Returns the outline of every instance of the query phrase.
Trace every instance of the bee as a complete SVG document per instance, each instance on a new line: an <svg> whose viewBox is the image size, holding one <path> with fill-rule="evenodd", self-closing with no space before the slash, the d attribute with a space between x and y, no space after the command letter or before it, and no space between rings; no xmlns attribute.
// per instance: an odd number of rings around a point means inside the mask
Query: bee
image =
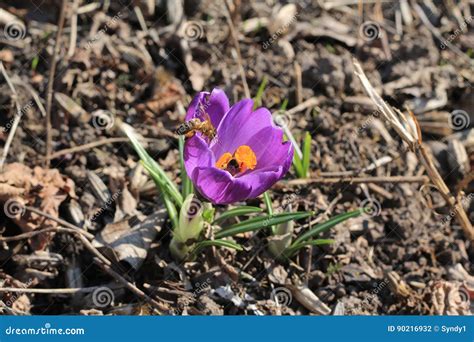
<svg viewBox="0 0 474 342"><path fill-rule="evenodd" d="M194 118L190 120L183 123L177 128L176 133L180 135L184 135L188 138L192 137L196 132L200 132L204 136L208 138L211 142L216 136L216 130L213 125L208 114L204 112L203 117L204 121L198 118Z"/></svg>

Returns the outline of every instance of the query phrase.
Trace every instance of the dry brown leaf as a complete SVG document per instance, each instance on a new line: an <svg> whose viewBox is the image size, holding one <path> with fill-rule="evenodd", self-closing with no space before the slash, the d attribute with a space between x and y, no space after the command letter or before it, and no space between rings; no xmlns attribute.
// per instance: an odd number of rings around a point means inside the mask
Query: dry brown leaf
<svg viewBox="0 0 474 342"><path fill-rule="evenodd" d="M166 210L160 210L147 217L142 221L134 225L132 222L138 220L134 218L107 225L96 238L93 242L94 246L104 249L106 253L117 261L125 261L132 266L135 270L139 269L146 257L151 243L162 228L166 215Z"/></svg>
<svg viewBox="0 0 474 342"><path fill-rule="evenodd" d="M58 210L60 205L68 196L75 197L73 181L61 174L55 169L44 169L40 167L36 167L32 169L20 163L13 163L5 166L4 171L0 176L0 202L2 202L5 214L9 217L25 232L50 227L56 227L57 223L42 216L25 210L25 206L30 206L35 207L48 214L54 217L58 217ZM52 237L52 234L41 234L30 241L31 247L36 250L44 249Z"/></svg>

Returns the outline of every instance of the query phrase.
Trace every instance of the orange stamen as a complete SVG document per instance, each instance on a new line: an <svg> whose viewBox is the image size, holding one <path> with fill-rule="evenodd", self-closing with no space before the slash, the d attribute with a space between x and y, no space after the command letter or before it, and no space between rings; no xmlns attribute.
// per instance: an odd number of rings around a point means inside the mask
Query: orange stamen
<svg viewBox="0 0 474 342"><path fill-rule="evenodd" d="M228 164L232 158L232 155L229 153L227 152L223 154L216 163L215 166L220 169L226 169Z"/></svg>
<svg viewBox="0 0 474 342"><path fill-rule="evenodd" d="M229 152L224 153L215 164L217 168L226 170L233 175L249 170L252 170L256 167L257 161L256 155L250 147L246 145L240 145L232 156ZM232 165L229 164L233 161Z"/></svg>
<svg viewBox="0 0 474 342"><path fill-rule="evenodd" d="M238 147L234 154L235 158L237 161L239 165L241 173L242 172L244 172L249 169L252 170L256 167L257 161L256 155L250 147L246 145L241 145L243 146Z"/></svg>

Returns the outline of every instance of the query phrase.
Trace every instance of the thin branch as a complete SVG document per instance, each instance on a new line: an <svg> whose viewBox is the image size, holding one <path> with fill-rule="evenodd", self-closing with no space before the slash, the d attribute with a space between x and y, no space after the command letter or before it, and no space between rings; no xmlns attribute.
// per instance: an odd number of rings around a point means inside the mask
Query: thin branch
<svg viewBox="0 0 474 342"><path fill-rule="evenodd" d="M318 105L319 101L316 97L313 97L303 102L292 108L287 110L286 112L288 115L292 115L307 109L308 108L312 107L316 107Z"/></svg>
<svg viewBox="0 0 474 342"><path fill-rule="evenodd" d="M54 153L48 158L54 159L66 154L75 153L91 149L99 146L108 144L128 142L130 140L125 137L113 137L109 138L105 138L100 140L85 144L61 150ZM144 138L143 141L150 142L156 141L159 139L149 138Z"/></svg>
<svg viewBox="0 0 474 342"><path fill-rule="evenodd" d="M65 15L67 4L67 0L62 0L62 4L58 24L58 28L54 45L53 52L50 59L50 67L49 71L47 91L46 106L46 129L47 133L46 146L46 158L45 163L48 167L50 163L50 156L52 152L52 132L51 113L52 107L53 89L55 78L56 67L57 61L57 55L59 54L61 37L62 35L65 19Z"/></svg>
<svg viewBox="0 0 474 342"><path fill-rule="evenodd" d="M428 183L430 179L426 176L388 176L386 177L326 177L306 179L299 179L291 180L286 182L282 182L282 185L294 186L310 184L327 184L348 183L355 184L372 183L376 184L393 183Z"/></svg>
<svg viewBox="0 0 474 342"><path fill-rule="evenodd" d="M124 278L116 272L108 265L101 263L98 259L94 258L94 260L98 266L102 269L117 281L122 284L133 293L139 297L143 300L149 303L154 307L160 311L167 311L170 309L163 304L158 302L146 294Z"/></svg>
<svg viewBox="0 0 474 342"><path fill-rule="evenodd" d="M87 150L103 145L107 144L127 142L129 138L123 137L114 137L110 138L107 138L96 141L82 145L64 149L56 152L50 155L49 157L50 159L54 159L66 154L75 153Z"/></svg>
<svg viewBox="0 0 474 342"><path fill-rule="evenodd" d="M74 288L53 288L49 289L45 288L18 288L8 287L0 288L0 293L8 292L19 293L24 293L47 294L66 294L87 293L92 292L101 286L92 286L94 287Z"/></svg>
<svg viewBox="0 0 474 342"><path fill-rule="evenodd" d="M56 222L65 227L79 232L83 234L88 237L91 241L93 239L93 235L92 235L81 228L70 223L60 218L56 217L53 216L36 208L28 206L25 206L25 209L47 218L51 220Z"/></svg>
<svg viewBox="0 0 474 342"><path fill-rule="evenodd" d="M4 147L2 156L0 160L0 171L2 171L6 159L8 154L9 149L18 126L21 118L22 114L21 106L18 99L18 95L15 88L12 83L6 71L2 62L0 62L0 70L8 85L13 95L13 99L15 103L17 111L11 129Z"/></svg>
<svg viewBox="0 0 474 342"><path fill-rule="evenodd" d="M51 228L39 229L12 236L0 236L0 242L6 242L17 241L25 239L28 239L41 234L51 232L65 233L76 234L81 234L81 233L85 235L85 238L88 238L92 236L88 233L86 232L81 232L74 229L59 227L55 227Z"/></svg>
<svg viewBox="0 0 474 342"><path fill-rule="evenodd" d="M238 39L236 30L233 21L232 21L230 8L227 0L225 0L226 10L227 10L225 15L228 23L231 35L237 54L237 59L239 70L243 85L246 98L251 98L251 97L248 85L245 74L245 70L243 67L241 54L240 45Z"/></svg>

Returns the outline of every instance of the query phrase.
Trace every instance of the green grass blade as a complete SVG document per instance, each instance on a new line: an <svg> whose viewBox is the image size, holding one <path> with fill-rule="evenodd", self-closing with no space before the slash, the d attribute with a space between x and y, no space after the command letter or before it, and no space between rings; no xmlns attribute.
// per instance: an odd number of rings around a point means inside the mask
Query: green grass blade
<svg viewBox="0 0 474 342"><path fill-rule="evenodd" d="M297 220L305 218L313 215L313 212L296 212L294 213L284 213L271 216L263 216L246 220L244 221L226 228L216 233L215 236L217 238L222 238L231 236L251 231L259 230L259 229L271 227L273 225L275 225L293 220Z"/></svg>
<svg viewBox="0 0 474 342"><path fill-rule="evenodd" d="M218 239L219 240L208 240L202 241L197 243L196 246L193 251L192 254L197 254L204 248L213 246L234 249L239 251L243 250L242 246L238 244L231 241Z"/></svg>
<svg viewBox="0 0 474 342"><path fill-rule="evenodd" d="M182 183L182 197L185 198L190 194L193 193L193 185L190 179L187 174L184 163L184 151L185 137L180 135L179 140L180 164L180 176Z"/></svg>
<svg viewBox="0 0 474 342"><path fill-rule="evenodd" d="M144 167L148 172L163 196L169 198L174 202L181 207L182 205L182 200L180 204L178 201L180 197L182 199L181 195L178 191L179 198L173 197L172 193L173 193L172 189L169 188L169 184L166 182L164 182L160 175L152 165L148 164L142 160L142 164Z"/></svg>
<svg viewBox="0 0 474 342"><path fill-rule="evenodd" d="M272 202L269 194L267 190L265 193L264 191L264 201L266 206L267 212L270 216L274 213L273 212Z"/></svg>
<svg viewBox="0 0 474 342"><path fill-rule="evenodd" d="M164 203L168 213L168 215L173 227L173 229L177 227L178 225L178 215L176 207L174 203L171 199L168 193L165 191L163 189L164 184L160 183L157 177L153 175L154 171L148 167L151 167L148 165L143 161L141 161L141 162L144 167L150 174L150 175L155 183L155 184L160 190L163 200Z"/></svg>
<svg viewBox="0 0 474 342"><path fill-rule="evenodd" d="M262 101L261 101L263 94L264 91L267 84L268 80L266 76L264 76L262 81L259 87L256 95L254 99L254 110L262 105Z"/></svg>
<svg viewBox="0 0 474 342"><path fill-rule="evenodd" d="M212 224L217 224L227 219L238 216L242 216L254 213L260 213L263 211L261 208L252 206L239 206L241 207L234 208L226 211L219 216L219 217L214 220Z"/></svg>
<svg viewBox="0 0 474 342"><path fill-rule="evenodd" d="M351 218L359 216L363 211L363 209L359 209L354 211L338 215L332 218L327 221L317 225L316 226L300 236L300 237L296 239L290 248L308 240L326 231L340 223Z"/></svg>
<svg viewBox="0 0 474 342"><path fill-rule="evenodd" d="M302 167L304 175L304 178L310 177L309 176L310 159L311 153L311 135L307 132L306 132L303 144L303 154Z"/></svg>
<svg viewBox="0 0 474 342"><path fill-rule="evenodd" d="M268 215L271 216L273 215L273 210L272 203L270 195L268 191L267 191L263 193L264 197L264 200L266 207ZM271 226L272 234L276 233L275 232L275 226Z"/></svg>
<svg viewBox="0 0 474 342"><path fill-rule="evenodd" d="M297 153L294 153L293 160L293 165L297 174L298 178L305 178L304 175L304 171L302 162Z"/></svg>
<svg viewBox="0 0 474 342"><path fill-rule="evenodd" d="M133 128L125 123L121 123L120 126L123 132L126 134L135 150L143 162L143 164L150 173L157 184L160 185L161 190L169 194L175 203L176 203L180 208L183 202L183 198L176 185L166 174L165 172L159 165L147 152L143 147L140 142Z"/></svg>

